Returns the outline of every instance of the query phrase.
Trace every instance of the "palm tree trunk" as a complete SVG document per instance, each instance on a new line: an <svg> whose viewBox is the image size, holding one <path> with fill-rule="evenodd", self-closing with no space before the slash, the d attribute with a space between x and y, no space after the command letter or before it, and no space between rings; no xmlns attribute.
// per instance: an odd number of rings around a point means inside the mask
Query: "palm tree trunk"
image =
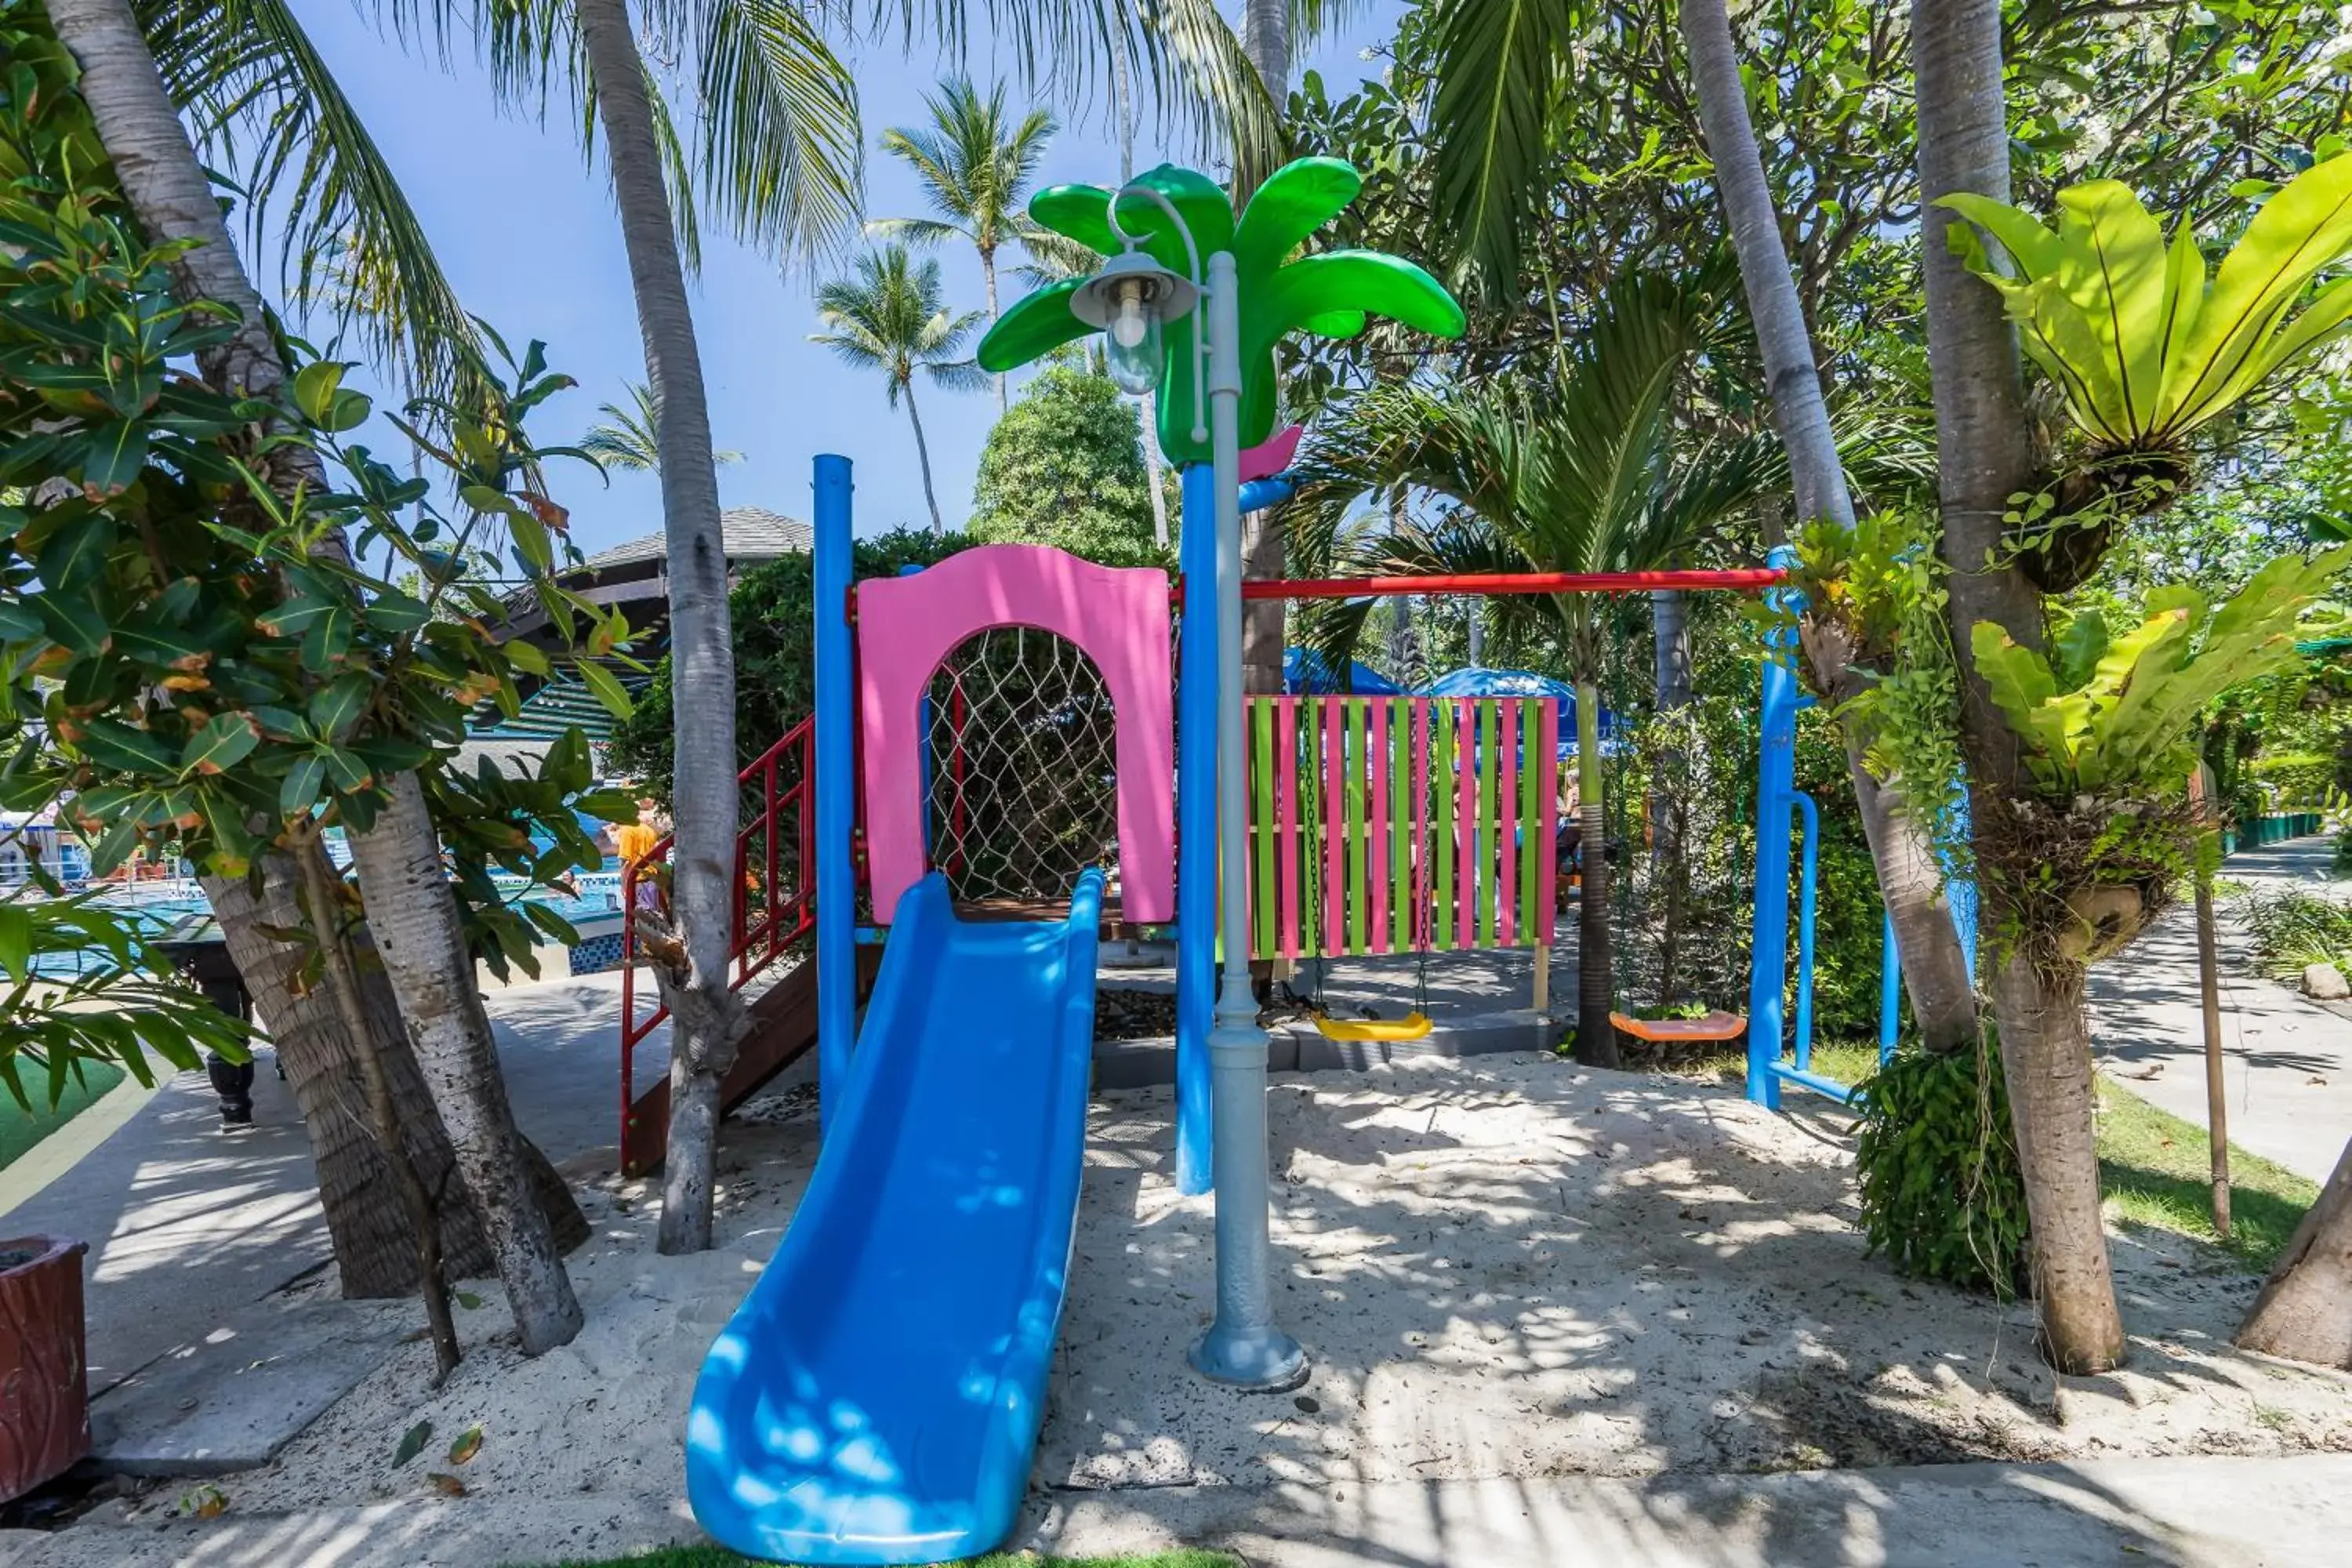
<svg viewBox="0 0 2352 1568"><path fill-rule="evenodd" d="M654 944L665 954L652 967L675 1016L670 1076L671 1116L658 1245L665 1254L707 1249L711 1243L720 1082L733 1063L747 1016L729 984L739 821L734 687L727 559L702 371L645 77L625 0L578 0L577 15L612 171L650 383L656 404L675 686L674 842L670 914L677 940Z"/></svg>
<svg viewBox="0 0 2352 1568"><path fill-rule="evenodd" d="M943 536L945 531L943 521L934 490L927 443L918 410L911 378L902 384L905 397L918 447L919 458L926 499L932 519L932 531L935 536Z"/></svg>
<svg viewBox="0 0 2352 1568"><path fill-rule="evenodd" d="M436 1387L457 1366L462 1352L453 1321L437 1214L430 1194L407 1153L395 1100L381 1062L369 1053L363 1063L364 1089L371 1126L392 1170L415 1239L416 1268L436 1361ZM311 930L324 958L326 987L354 1035L365 1032L365 1005L344 938L340 881L321 852L304 857L303 867ZM316 848L315 839L305 836L304 847Z"/></svg>
<svg viewBox="0 0 2352 1568"><path fill-rule="evenodd" d="M390 784L385 803L370 830L349 837L362 896L371 913L373 931L420 1065L451 1133L459 1168L470 1190L482 1197L488 1239L526 1355L536 1355L571 1342L585 1321L544 1215L531 1199L528 1166L513 1120L447 870L421 787L413 774L401 775Z"/></svg>
<svg viewBox="0 0 2352 1568"><path fill-rule="evenodd" d="M1244 0L1240 38L1243 52L1255 68L1279 115L1286 101L1290 70L1289 0ZM1282 600L1253 601L1245 605L1241 671L1244 693L1265 694L1281 692L1287 608ZM1276 508L1255 511L1244 519L1243 567L1245 579L1279 578L1285 574L1285 533L1274 521ZM1272 169L1255 167L1255 158L1237 158L1234 170L1235 205L1238 210Z"/></svg>
<svg viewBox="0 0 2352 1568"><path fill-rule="evenodd" d="M978 247L983 275L986 309L992 324L1000 319L994 247L983 245ZM1008 373L1000 372L993 377L995 398L1000 418L1008 411Z"/></svg>
<svg viewBox="0 0 2352 1568"><path fill-rule="evenodd" d="M2018 351L1997 293L1969 274L1945 241L1951 215L1932 204L1954 191L2008 200L2010 152L2003 100L2000 0L1915 0L1912 17L1919 119L1922 233L1928 346L1937 416L1943 555L1948 570L1948 616L1964 669L1961 737L1975 791L2001 794L2023 787L2015 738L1990 702L1974 666L1969 628L1990 620L2025 647L2041 647L2045 635L2038 598L2014 567L1998 564L2007 497L2035 485ZM2028 1203L2045 1352L2063 1372L2090 1373L2118 1364L2126 1346L2101 1225L2091 1070L2079 976L2014 954L1995 962L1991 992ZM1988 909L1997 930L2001 914L2000 815L1979 804L1973 814Z"/></svg>
<svg viewBox="0 0 2352 1568"><path fill-rule="evenodd" d="M1720 198L1731 230L1766 371L1774 426L1789 458L1799 519L1853 525L1853 510L1826 409L1821 376L1749 115L1724 0L1685 0L1678 9ZM1861 760L1861 747L1849 738L1849 766L1884 901L1896 926L1899 963L1927 1047L1937 1052L1972 1047L1977 1041L1975 992L1961 947L1946 909L1926 826L1894 809ZM1853 678L1843 639L1806 638L1814 679L1823 693L1842 694Z"/></svg>
<svg viewBox="0 0 2352 1568"><path fill-rule="evenodd" d="M320 854L314 846L267 858L258 896L242 880L206 878L205 889L295 1090L317 1158L322 1200L345 1291L357 1295L394 1294L415 1287L415 1235L399 1202L386 1154L363 1133L359 1089L375 1056L404 1108L407 1156L438 1202L447 1264L463 1274L489 1265L482 1217L510 1194L468 1194L452 1189L452 1151L398 1022L388 987L373 975L363 977L366 1033L358 1034L328 997L295 994L286 983L299 957L268 931L303 927L300 856ZM136 18L124 0L59 0L47 7L53 28L83 69L79 85L134 219L150 242L194 241L171 267L176 297L228 304L239 316L236 334L199 360L209 384L268 396L283 385L285 374L262 302L242 267L217 200L164 89ZM587 1227L569 1193L536 1150L529 1151L529 1184L511 1192L536 1198L545 1223L576 1245ZM317 454L296 444L273 452L271 479L282 489L323 483ZM332 532L320 543L322 553L343 554L343 541Z"/></svg>
<svg viewBox="0 0 2352 1568"><path fill-rule="evenodd" d="M2352 1367L2352 1144L2347 1144L2321 1195L2296 1229L2237 1334L2236 1342L2242 1348L2312 1363L2342 1368Z"/></svg>
<svg viewBox="0 0 2352 1568"><path fill-rule="evenodd" d="M1616 1068L1621 1062L1611 1014L1613 1006L1613 965L1609 905L1609 870L1605 847L1604 773L1600 753L1599 719L1601 700L1597 681L1580 678L1575 683L1578 773L1581 821L1579 944L1579 1019L1574 1054L1579 1063L1600 1068Z"/></svg>

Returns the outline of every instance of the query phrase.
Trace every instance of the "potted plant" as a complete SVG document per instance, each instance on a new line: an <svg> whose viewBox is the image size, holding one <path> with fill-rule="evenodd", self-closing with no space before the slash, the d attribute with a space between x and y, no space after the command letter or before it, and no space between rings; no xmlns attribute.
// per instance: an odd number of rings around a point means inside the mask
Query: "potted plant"
<svg viewBox="0 0 2352 1568"><path fill-rule="evenodd" d="M62 1473L88 1452L89 1446L84 1334L82 1263L87 1244L46 1237L0 1239L0 1503L15 1499Z"/></svg>

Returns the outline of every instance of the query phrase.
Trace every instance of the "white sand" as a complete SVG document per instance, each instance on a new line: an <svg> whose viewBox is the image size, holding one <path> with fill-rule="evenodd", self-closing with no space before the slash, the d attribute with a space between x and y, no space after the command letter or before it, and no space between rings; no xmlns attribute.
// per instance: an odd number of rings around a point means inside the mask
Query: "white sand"
<svg viewBox="0 0 2352 1568"><path fill-rule="evenodd" d="M1587 1072L1539 1057L1281 1079L1272 1093L1282 1320L1314 1355L1314 1379L1297 1395L1237 1395L1202 1383L1181 1361L1213 1304L1211 1202L1173 1194L1168 1091L1106 1095L1095 1105L1073 1286L1036 1480L1047 1489L1293 1481L1330 1489L1379 1480L1785 1468L1940 1460L2352 1450L2352 1379L2235 1352L2225 1342L2254 1285L2217 1255L2165 1235L2118 1235L2115 1259L2133 1342L2129 1371L2058 1386L2032 1353L2029 1311L1899 1279L1862 1254L1842 1117L1807 1106L1776 1118L1711 1085ZM719 1252L678 1260L655 1255L645 1185L607 1180L583 1195L599 1235L572 1262L589 1322L577 1342L530 1363L516 1354L494 1287L459 1317L469 1355L444 1390L428 1392L429 1347L415 1342L263 1470L221 1481L232 1516L436 1495L429 1470L460 1477L472 1508L549 1511L549 1557L631 1544L625 1523L683 1496L682 1415L703 1352L777 1241L814 1158L815 1124L803 1111L770 1107L771 1122L730 1126ZM156 1520L188 1489L170 1484L95 1517ZM421 1418L435 1426L423 1458L393 1467L401 1434ZM471 1464L448 1464L447 1444L478 1422L487 1437ZM611 1501L612 1531L581 1523L582 1503Z"/></svg>

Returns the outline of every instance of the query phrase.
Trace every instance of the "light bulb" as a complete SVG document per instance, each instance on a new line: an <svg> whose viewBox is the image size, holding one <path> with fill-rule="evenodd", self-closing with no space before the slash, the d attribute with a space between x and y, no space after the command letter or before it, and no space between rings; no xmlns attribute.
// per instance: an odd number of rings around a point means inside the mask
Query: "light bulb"
<svg viewBox="0 0 2352 1568"><path fill-rule="evenodd" d="M1109 329L1111 338L1121 348L1133 350L1143 342L1148 331L1147 309L1148 290L1140 281L1125 284L1118 289L1114 314Z"/></svg>
<svg viewBox="0 0 2352 1568"><path fill-rule="evenodd" d="M1113 381L1129 395L1139 395L1157 387L1162 363L1161 324L1159 311L1153 308L1155 290L1146 279L1124 279L1115 288L1113 307L1107 331L1107 365Z"/></svg>

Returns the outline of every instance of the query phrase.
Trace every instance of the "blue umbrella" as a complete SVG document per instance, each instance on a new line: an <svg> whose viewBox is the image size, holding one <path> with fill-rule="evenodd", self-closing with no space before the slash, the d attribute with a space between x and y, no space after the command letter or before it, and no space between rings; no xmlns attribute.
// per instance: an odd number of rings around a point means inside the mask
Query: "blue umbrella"
<svg viewBox="0 0 2352 1568"><path fill-rule="evenodd" d="M1286 650L1284 665L1284 690L1292 695L1323 695L1339 693L1340 688L1321 654L1316 649L1294 646ZM1401 688L1361 661L1350 661L1353 695L1385 695L1401 693Z"/></svg>
<svg viewBox="0 0 2352 1568"><path fill-rule="evenodd" d="M1563 760L1575 754L1576 714L1574 686L1531 671L1469 666L1435 678L1424 690L1430 696L1457 698L1537 698L1558 701L1560 712L1559 754ZM1605 710L1599 715L1604 754L1614 751L1617 728L1614 714Z"/></svg>

